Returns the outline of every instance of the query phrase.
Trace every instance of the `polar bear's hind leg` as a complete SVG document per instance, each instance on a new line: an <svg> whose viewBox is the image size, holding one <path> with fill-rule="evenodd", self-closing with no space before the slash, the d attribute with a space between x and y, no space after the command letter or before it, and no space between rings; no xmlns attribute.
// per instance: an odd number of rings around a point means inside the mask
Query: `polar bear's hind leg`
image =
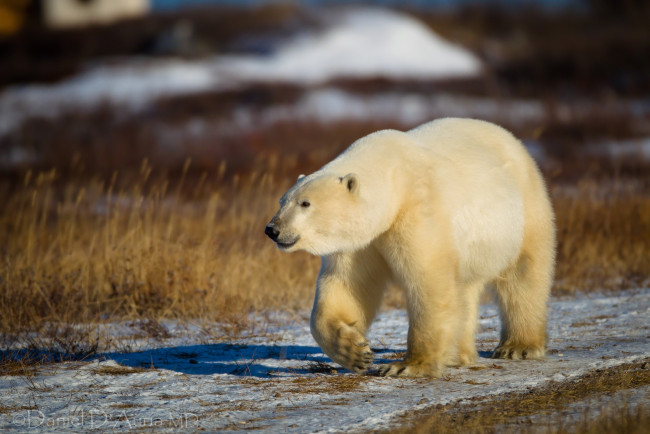
<svg viewBox="0 0 650 434"><path fill-rule="evenodd" d="M500 342L493 354L492 358L511 359L539 359L545 356L546 336L547 302L550 290L553 261L552 255L540 255L533 257L523 254L515 265L506 270L495 282L496 290L496 296L500 311L502 329Z"/></svg>

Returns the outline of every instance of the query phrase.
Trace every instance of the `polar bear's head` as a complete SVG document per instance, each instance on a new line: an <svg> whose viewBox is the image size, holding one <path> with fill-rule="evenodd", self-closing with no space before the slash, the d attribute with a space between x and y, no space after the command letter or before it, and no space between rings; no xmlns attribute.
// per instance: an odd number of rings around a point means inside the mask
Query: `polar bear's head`
<svg viewBox="0 0 650 434"><path fill-rule="evenodd" d="M369 241L360 239L359 231L363 226L365 213L360 191L359 179L356 174L352 173L343 176L337 176L330 174L316 174L305 177L301 176L296 184L284 194L280 201L280 209L266 227L265 233L284 251L304 250L315 255L321 256L337 252L353 250Z"/></svg>

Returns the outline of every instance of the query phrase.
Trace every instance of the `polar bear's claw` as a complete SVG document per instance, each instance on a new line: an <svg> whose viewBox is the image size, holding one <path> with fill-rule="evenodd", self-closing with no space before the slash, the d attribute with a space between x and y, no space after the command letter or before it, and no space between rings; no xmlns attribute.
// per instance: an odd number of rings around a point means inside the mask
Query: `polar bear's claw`
<svg viewBox="0 0 650 434"><path fill-rule="evenodd" d="M374 355L367 341L357 330L347 324L338 329L336 334L339 338L329 348L326 352L331 359L346 368L358 373L365 373L371 366L374 359Z"/></svg>
<svg viewBox="0 0 650 434"><path fill-rule="evenodd" d="M412 363L405 361L398 362L394 362L383 366L379 368L379 375L386 377L439 377L441 374L441 370L437 368L435 364L417 363L418 362Z"/></svg>
<svg viewBox="0 0 650 434"><path fill-rule="evenodd" d="M501 345L495 349L492 355L492 358L499 359L510 359L514 360L527 359L543 359L545 352L543 348L521 345Z"/></svg>

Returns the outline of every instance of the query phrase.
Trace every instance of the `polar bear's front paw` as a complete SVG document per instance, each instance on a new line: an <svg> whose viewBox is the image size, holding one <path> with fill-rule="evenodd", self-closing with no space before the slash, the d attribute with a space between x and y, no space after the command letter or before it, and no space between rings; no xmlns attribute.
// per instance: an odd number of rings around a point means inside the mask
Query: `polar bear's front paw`
<svg viewBox="0 0 650 434"><path fill-rule="evenodd" d="M379 370L379 375L389 377L440 377L442 374L442 370L437 363L432 363L398 361L400 362L395 362L382 366Z"/></svg>
<svg viewBox="0 0 650 434"><path fill-rule="evenodd" d="M374 354L370 348L367 340L355 328L348 326L344 326L337 330L337 339L331 350L328 354L332 360L340 364L347 369L360 373L366 372L373 362L374 358Z"/></svg>
<svg viewBox="0 0 650 434"><path fill-rule="evenodd" d="M505 344L498 346L494 351L491 358L502 359L510 359L514 360L525 359L544 359L545 351L543 347L539 347L523 345Z"/></svg>

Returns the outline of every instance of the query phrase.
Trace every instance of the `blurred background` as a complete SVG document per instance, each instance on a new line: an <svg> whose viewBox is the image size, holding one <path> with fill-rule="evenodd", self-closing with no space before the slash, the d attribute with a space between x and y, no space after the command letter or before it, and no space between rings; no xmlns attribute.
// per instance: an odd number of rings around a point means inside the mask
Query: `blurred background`
<svg viewBox="0 0 650 434"><path fill-rule="evenodd" d="M301 174L317 169L362 135L384 128L407 129L437 117L456 116L480 118L504 125L524 141L548 180L557 215L559 242L555 293L632 287L650 284L650 2L639 0L539 0L535 1L425 0L401 1L125 0L0 0L0 199L5 204L0 221L1 290L5 329L55 319L72 320L138 316L216 316L273 307L308 306L319 260L303 255L281 255L264 238L263 229L283 191Z"/></svg>
<svg viewBox="0 0 650 434"><path fill-rule="evenodd" d="M232 171L249 170L256 159L276 153L318 164L366 132L385 127L407 128L440 116L471 116L499 122L526 140L538 159L560 171L565 159L578 152L580 159L616 156L628 170L650 155L649 142L633 140L649 136L650 87L650 3L640 0L612 1L595 0L481 1L426 0L401 2L386 0L355 2L332 1L102 0L1 0L0 5L0 171L6 175L29 168L69 170L72 163L81 163L92 173L139 168L145 157L153 166L179 170L190 157L196 170L214 169L225 160Z"/></svg>

